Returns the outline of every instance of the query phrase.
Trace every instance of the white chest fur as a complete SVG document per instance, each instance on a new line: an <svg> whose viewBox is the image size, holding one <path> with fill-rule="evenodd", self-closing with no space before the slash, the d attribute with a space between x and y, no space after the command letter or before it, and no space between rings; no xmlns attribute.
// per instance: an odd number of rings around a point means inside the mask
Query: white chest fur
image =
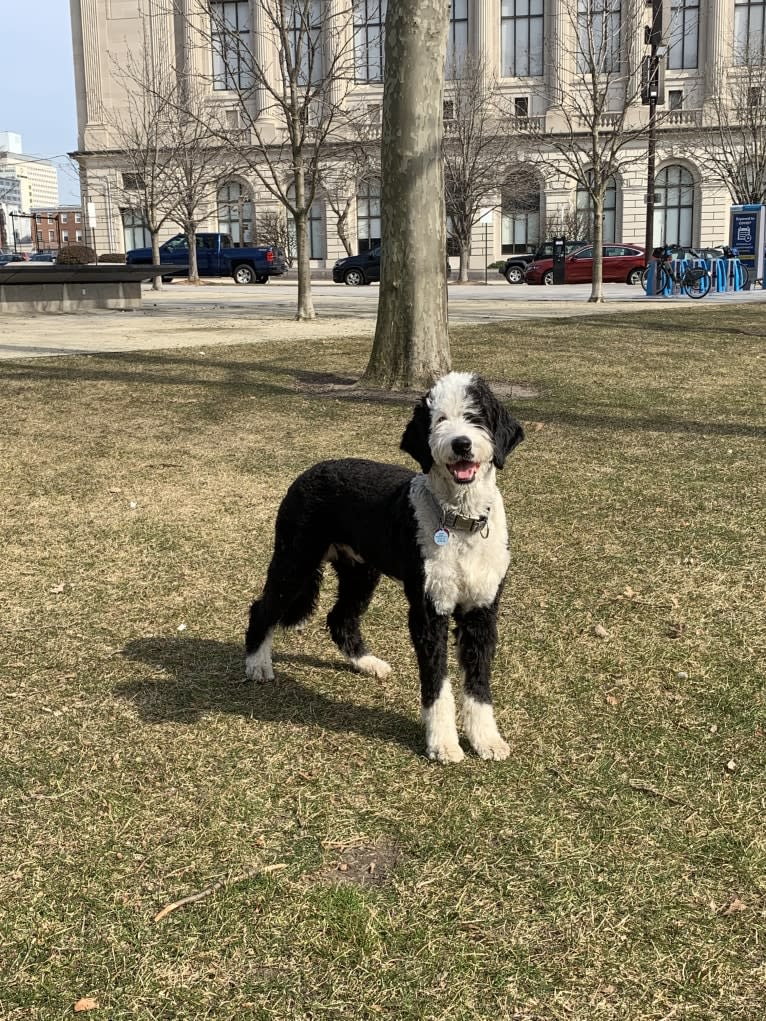
<svg viewBox="0 0 766 1021"><path fill-rule="evenodd" d="M464 610L491 605L508 569L510 560L506 519L501 496L494 484L483 486L481 496L476 505L479 509L472 513L461 507L458 512L467 516L479 516L489 508L488 530L473 533L458 529L451 530L447 544L440 546L435 543L434 534L440 524L440 515L435 502L428 489L428 476L418 475L412 480L410 496L418 527L418 542L423 560L425 577L425 589L440 614L450 615L457 606Z"/></svg>

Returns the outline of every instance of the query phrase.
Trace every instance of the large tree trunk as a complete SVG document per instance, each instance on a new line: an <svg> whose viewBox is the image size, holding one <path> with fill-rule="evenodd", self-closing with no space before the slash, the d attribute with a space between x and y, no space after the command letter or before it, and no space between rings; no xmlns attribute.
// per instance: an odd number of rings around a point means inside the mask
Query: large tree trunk
<svg viewBox="0 0 766 1021"><path fill-rule="evenodd" d="M376 332L364 383L389 388L422 388L451 368L447 325L446 240L442 147L444 67L450 6L445 0L389 0L386 23L382 156L382 244L381 281Z"/></svg>

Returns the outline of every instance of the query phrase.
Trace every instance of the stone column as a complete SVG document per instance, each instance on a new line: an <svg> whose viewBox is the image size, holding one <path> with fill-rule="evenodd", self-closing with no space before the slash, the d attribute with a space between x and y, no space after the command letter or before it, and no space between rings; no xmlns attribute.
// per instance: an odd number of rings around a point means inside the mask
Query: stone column
<svg viewBox="0 0 766 1021"><path fill-rule="evenodd" d="M183 65L185 75L192 80L197 80L202 76L209 78L212 72L210 49L208 42L210 34L210 23L206 20L204 8L200 0L181 0L180 8L182 17Z"/></svg>
<svg viewBox="0 0 766 1021"><path fill-rule="evenodd" d="M570 85L571 65L577 44L576 36L568 11L568 5L574 0L549 0L545 10L547 24L545 34L545 86L547 101L547 109L560 108L564 97Z"/></svg>
<svg viewBox="0 0 766 1021"><path fill-rule="evenodd" d="M99 0L80 0L80 14L82 29L85 98L87 125L102 124L104 115L101 53L107 51L100 38L100 23Z"/></svg>
<svg viewBox="0 0 766 1021"><path fill-rule="evenodd" d="M485 80L485 86L494 79L500 78L502 74L500 47L500 5L498 0L476 0L475 7L475 24L472 28L469 22L469 47L475 58L483 60Z"/></svg>
<svg viewBox="0 0 766 1021"><path fill-rule="evenodd" d="M253 64L255 73L253 117L258 118L268 118L270 109L273 103L269 90L279 88L278 79L279 75L274 43L274 26L263 5L268 0L253 0L251 7L251 23Z"/></svg>
<svg viewBox="0 0 766 1021"><path fill-rule="evenodd" d="M705 96L706 100L712 98L718 90L722 73L725 67L732 62L732 45L734 14L734 0L708 0L706 43L706 53ZM699 30L704 32L704 24ZM705 10L701 4L700 11Z"/></svg>
<svg viewBox="0 0 766 1021"><path fill-rule="evenodd" d="M173 17L172 0L147 0L145 31L145 36L150 58L150 67L165 73L173 66L175 57L173 31Z"/></svg>

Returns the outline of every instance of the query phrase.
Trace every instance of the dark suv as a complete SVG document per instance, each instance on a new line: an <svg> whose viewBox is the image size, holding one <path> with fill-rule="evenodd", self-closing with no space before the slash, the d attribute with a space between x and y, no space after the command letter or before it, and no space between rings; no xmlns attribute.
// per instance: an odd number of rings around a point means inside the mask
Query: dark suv
<svg viewBox="0 0 766 1021"><path fill-rule="evenodd" d="M524 282L526 268L534 261L547 258L552 258L553 252L553 241L549 241L540 244L537 249L532 252L515 254L507 259L503 267L499 268L498 272L504 276L509 284L519 284ZM581 240L575 241L566 240L565 245L567 255L589 243Z"/></svg>
<svg viewBox="0 0 766 1021"><path fill-rule="evenodd" d="M345 257L336 261L333 267L332 275L334 283L344 283L350 286L356 286L368 284L380 280L381 246L372 249L354 256ZM452 274L448 256L446 262L446 274L448 280Z"/></svg>

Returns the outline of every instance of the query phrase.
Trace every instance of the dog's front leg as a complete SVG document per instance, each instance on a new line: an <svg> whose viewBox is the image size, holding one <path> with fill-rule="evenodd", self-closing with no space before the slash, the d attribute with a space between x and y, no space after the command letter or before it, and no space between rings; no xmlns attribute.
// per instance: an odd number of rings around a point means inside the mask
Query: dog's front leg
<svg viewBox="0 0 766 1021"><path fill-rule="evenodd" d="M464 611L457 607L454 614L456 623L457 653L464 677L463 728L472 747L482 759L506 760L511 749L498 732L494 717L490 685L491 662L494 655L497 638L496 620L498 599L490 606Z"/></svg>
<svg viewBox="0 0 766 1021"><path fill-rule="evenodd" d="M458 762L464 758L464 753L460 745L457 731L454 699L447 671L448 616L438 614L429 597L420 592L410 599L409 622L410 633L418 660L421 689L421 713L425 728L427 757L444 764Z"/></svg>

